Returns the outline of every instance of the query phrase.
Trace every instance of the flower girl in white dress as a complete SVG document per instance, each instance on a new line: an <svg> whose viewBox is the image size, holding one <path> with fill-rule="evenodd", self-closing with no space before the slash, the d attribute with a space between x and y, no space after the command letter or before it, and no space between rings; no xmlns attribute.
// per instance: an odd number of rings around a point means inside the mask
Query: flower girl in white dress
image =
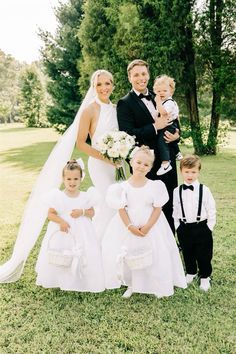
<svg viewBox="0 0 236 354"><path fill-rule="evenodd" d="M48 225L47 231L43 240L36 266L37 277L36 284L48 288L58 287L63 290L96 292L100 292L104 290L104 280L100 248L91 219L94 214L93 206L99 201L99 197L94 187L89 188L87 192L79 191L80 184L83 172L81 167L76 160L69 160L63 170L63 180L65 188L63 191L56 189L52 190L48 195L45 202L48 204L48 218L50 221Z"/></svg>
<svg viewBox="0 0 236 354"><path fill-rule="evenodd" d="M145 176L151 169L154 159L153 152L146 146L134 149L130 163L132 167L133 173L127 181L110 186L108 190L107 199L108 204L118 211L108 225L103 241L102 246L103 265L105 276L105 285L107 289L119 288L122 284L129 286L123 296L127 298L134 293L140 293L153 294L158 297L169 296L173 295L175 286L186 288L186 282L183 268L178 248L171 230L167 221L162 211L162 207L168 200L168 195L164 182L148 180Z"/></svg>

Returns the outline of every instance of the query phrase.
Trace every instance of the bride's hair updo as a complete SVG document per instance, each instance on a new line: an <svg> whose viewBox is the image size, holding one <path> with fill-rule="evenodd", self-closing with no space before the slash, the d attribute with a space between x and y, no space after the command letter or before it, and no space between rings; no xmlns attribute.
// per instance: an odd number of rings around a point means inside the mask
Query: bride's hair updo
<svg viewBox="0 0 236 354"><path fill-rule="evenodd" d="M132 151L130 155L131 159L132 160L137 154L137 153L141 152L146 154L149 158L152 165L153 164L155 159L154 151L149 148L148 146L144 145L140 146L142 147L135 147L133 151Z"/></svg>
<svg viewBox="0 0 236 354"><path fill-rule="evenodd" d="M81 167L76 160L77 159L72 159L68 161L64 167L62 173L63 178L65 174L65 170L66 171L78 170L80 172L80 176L82 179L83 172Z"/></svg>
<svg viewBox="0 0 236 354"><path fill-rule="evenodd" d="M98 70L93 73L91 79L90 83L92 87L96 87L98 79L100 75L106 75L110 80L113 85L113 76L109 71L102 69L100 70Z"/></svg>

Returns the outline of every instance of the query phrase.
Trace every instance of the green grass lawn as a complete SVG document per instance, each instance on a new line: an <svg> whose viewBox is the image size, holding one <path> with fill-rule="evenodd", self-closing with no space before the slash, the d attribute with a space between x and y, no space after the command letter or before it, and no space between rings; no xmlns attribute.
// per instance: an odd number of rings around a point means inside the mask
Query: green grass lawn
<svg viewBox="0 0 236 354"><path fill-rule="evenodd" d="M235 216L236 196L235 190L236 182L236 148L224 148L217 156L202 157L201 181L209 186L216 200L217 206L217 225L214 232L214 249L212 289L207 293L201 292L196 282L187 289L176 289L175 295L169 298L157 299L150 295L135 294L128 300L121 297L124 289L106 291L100 294L65 292L55 289L43 289L35 285L36 275L34 269L43 233L43 231L28 260L22 277L18 282L10 284L0 284L0 354L7 353L21 354L50 353L105 354L109 353L192 354L231 354L236 353L236 295L235 248L236 220ZM20 125L0 126L0 211L1 219L0 242L0 262L4 262L10 257L25 204L38 173L58 137L52 129L26 129ZM81 187L86 190L90 183L88 173ZM191 149L182 148L182 151L191 153ZM75 156L84 156L75 151Z"/></svg>

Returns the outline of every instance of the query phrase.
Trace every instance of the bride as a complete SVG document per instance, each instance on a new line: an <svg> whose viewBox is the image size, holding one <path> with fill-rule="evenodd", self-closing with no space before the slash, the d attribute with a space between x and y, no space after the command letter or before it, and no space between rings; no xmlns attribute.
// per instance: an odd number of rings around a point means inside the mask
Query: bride
<svg viewBox="0 0 236 354"><path fill-rule="evenodd" d="M91 178L94 185L103 195L107 187L115 181L115 166L108 160L104 159L100 153L95 148L96 141L100 135L107 131L118 128L115 106L109 100L113 87L113 78L110 72L103 70L98 70L92 74L90 87L79 109L73 122L56 144L49 156L40 173L26 205L21 223L12 255L9 261L0 266L0 283L7 283L17 281L23 272L24 266L30 252L37 240L47 216L47 208L42 201L42 196L54 188L58 188L61 184L61 170L71 156L76 142L79 149L89 155L88 167ZM99 236L101 236L107 220L112 212L102 204L96 218L95 223ZM92 146L86 143L88 134L90 135Z"/></svg>
<svg viewBox="0 0 236 354"><path fill-rule="evenodd" d="M105 70L98 70L92 75L91 83L95 90L96 94L94 101L82 112L80 122L77 140L77 148L89 156L88 165L89 174L93 184L101 194L102 198L100 205L95 211L95 217L92 219L98 236L100 241L104 233L106 226L114 214L114 211L108 207L105 201L105 196L108 186L115 182L115 165L109 160L104 158L96 148L96 143L99 137L104 134L104 133L118 128L116 112L116 107L111 102L109 98L113 90L113 78L111 73ZM91 146L86 141L89 134L91 141Z"/></svg>

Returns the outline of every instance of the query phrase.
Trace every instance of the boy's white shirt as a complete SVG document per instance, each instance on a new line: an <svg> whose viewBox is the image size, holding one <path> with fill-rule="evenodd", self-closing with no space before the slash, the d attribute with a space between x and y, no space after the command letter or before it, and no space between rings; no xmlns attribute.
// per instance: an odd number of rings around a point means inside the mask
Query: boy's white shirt
<svg viewBox="0 0 236 354"><path fill-rule="evenodd" d="M200 183L196 180L193 184L194 190L192 191L188 189L182 191L182 195L184 210L186 218L186 223L191 223L196 222L198 208L199 192L199 187ZM207 186L203 185L203 195L201 215L201 221L208 219L207 220L207 224L210 230L214 230L213 229L216 223L216 208L215 201L210 190ZM175 225L175 229L177 229L180 223L179 220L180 218L182 221L182 214L179 195L179 186L174 189L173 202L173 216ZM190 185L188 183L184 182L186 185Z"/></svg>
<svg viewBox="0 0 236 354"><path fill-rule="evenodd" d="M171 96L167 99L168 101L163 104L164 109L166 110L169 115L168 118L169 122L171 122L176 119L178 119L179 113L179 109L177 104L176 101L175 102ZM157 112L158 114L158 109Z"/></svg>

